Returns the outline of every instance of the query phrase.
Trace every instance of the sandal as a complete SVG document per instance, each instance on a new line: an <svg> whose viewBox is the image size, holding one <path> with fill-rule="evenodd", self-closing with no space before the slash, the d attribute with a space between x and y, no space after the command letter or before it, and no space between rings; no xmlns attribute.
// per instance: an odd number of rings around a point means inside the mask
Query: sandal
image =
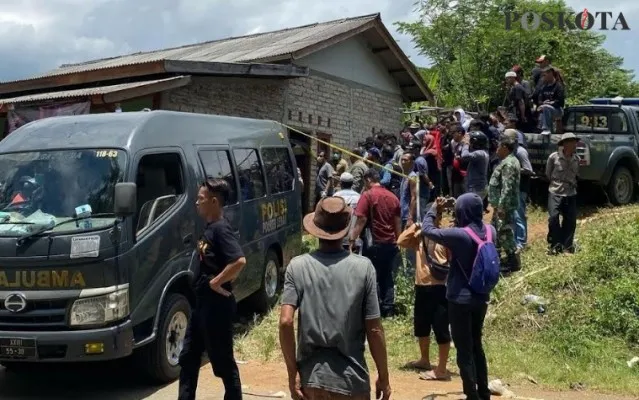
<svg viewBox="0 0 639 400"><path fill-rule="evenodd" d="M442 376L437 376L433 369L429 371L420 373L418 377L422 380L431 381L451 381L451 375L448 373Z"/></svg>
<svg viewBox="0 0 639 400"><path fill-rule="evenodd" d="M433 367L429 364L425 365L425 366L419 363L421 362L418 361L412 361L405 364L404 368L425 371L431 371Z"/></svg>

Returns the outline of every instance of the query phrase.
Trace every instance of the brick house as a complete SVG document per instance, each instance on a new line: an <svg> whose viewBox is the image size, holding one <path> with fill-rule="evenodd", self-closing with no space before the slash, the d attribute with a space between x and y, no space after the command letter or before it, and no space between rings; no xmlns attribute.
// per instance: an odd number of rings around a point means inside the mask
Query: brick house
<svg viewBox="0 0 639 400"><path fill-rule="evenodd" d="M118 106L124 111L137 111L145 108L219 114L275 120L342 147L351 148L366 137L379 132L397 132L400 127L403 104L418 101L433 101L433 95L414 66L399 47L383 24L379 14L374 14L241 37L225 39L180 47L62 66L41 76L0 84L0 116L5 119L7 112L23 107L35 108L80 101L90 101L90 112L113 112ZM296 151L296 157L306 183L305 204L311 202L315 172L315 153L326 147L292 131L289 135Z"/></svg>

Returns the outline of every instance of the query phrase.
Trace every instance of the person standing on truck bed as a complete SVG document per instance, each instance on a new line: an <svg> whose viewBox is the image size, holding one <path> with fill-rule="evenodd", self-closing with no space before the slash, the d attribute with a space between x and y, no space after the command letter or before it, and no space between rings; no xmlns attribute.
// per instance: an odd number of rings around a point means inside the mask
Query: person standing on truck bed
<svg viewBox="0 0 639 400"><path fill-rule="evenodd" d="M233 323L236 312L236 303L231 283L239 274L247 262L232 228L223 216L223 208L230 192L229 184L224 179L209 179L202 184L199 190L196 203L199 215L206 221L205 231L198 243L198 249L200 260L200 270L195 282L196 305L187 329L179 362L181 368L178 400L195 400L201 363L202 353L206 351L215 376L222 379L225 390L224 400L235 400L242 399L242 389L239 370L233 354Z"/></svg>
<svg viewBox="0 0 639 400"><path fill-rule="evenodd" d="M547 55L542 55L535 60L535 66L532 71L531 75L533 86L532 85L533 92L540 87L542 81L541 76L542 78L542 70L550 65L551 59Z"/></svg>
<svg viewBox="0 0 639 400"><path fill-rule="evenodd" d="M521 131L529 131L528 127L532 119L531 112L531 105L529 99L529 95L524 87L517 80L517 74L513 71L508 71L505 76L506 81L509 88L508 98L509 100L509 113L514 114L517 118L517 128Z"/></svg>
<svg viewBox="0 0 639 400"><path fill-rule="evenodd" d="M579 157L576 153L576 146L580 139L572 133L564 133L558 143L559 150L549 156L546 166L546 176L550 183L549 187L548 210L549 214L547 239L549 247L549 254L554 255L564 252L574 253L574 236L576 227L577 209L577 180L579 168ZM560 224L560 214L563 220Z"/></svg>
<svg viewBox="0 0 639 400"><path fill-rule="evenodd" d="M536 104L542 131L541 135L547 135L551 133L553 126L554 119L561 117L565 103L565 92L564 87L556 78L554 67L549 66L544 69L542 73L542 85L533 96Z"/></svg>
<svg viewBox="0 0 639 400"><path fill-rule="evenodd" d="M488 198L493 210L493 217L492 221L497 233L497 247L504 252L506 257L502 265L504 272L515 272L521 268L514 237L513 222L514 213L519 204L520 165L515 155L516 145L514 140L504 135L501 139L497 151L500 162L496 167L490 179L488 190Z"/></svg>

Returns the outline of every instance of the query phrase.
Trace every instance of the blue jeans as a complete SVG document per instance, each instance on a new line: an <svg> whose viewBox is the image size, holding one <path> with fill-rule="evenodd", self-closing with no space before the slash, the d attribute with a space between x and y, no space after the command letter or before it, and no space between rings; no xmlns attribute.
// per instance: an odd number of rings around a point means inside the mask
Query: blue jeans
<svg viewBox="0 0 639 400"><path fill-rule="evenodd" d="M396 245L392 243L382 243L373 245L363 254L371 260L376 272L378 291L378 298L380 305L381 317L389 317L394 315L395 309L395 282L394 277L395 267L394 265L397 258L398 249Z"/></svg>
<svg viewBox="0 0 639 400"><path fill-rule="evenodd" d="M520 192L519 201L519 207L515 210L514 214L515 230L515 240L517 247L522 248L527 245L527 225L526 206L528 195L526 192Z"/></svg>
<svg viewBox="0 0 639 400"><path fill-rule="evenodd" d="M562 116L562 110L554 107L550 105L542 105L538 108L541 112L541 126L542 130L552 130L553 124L553 120L558 117Z"/></svg>

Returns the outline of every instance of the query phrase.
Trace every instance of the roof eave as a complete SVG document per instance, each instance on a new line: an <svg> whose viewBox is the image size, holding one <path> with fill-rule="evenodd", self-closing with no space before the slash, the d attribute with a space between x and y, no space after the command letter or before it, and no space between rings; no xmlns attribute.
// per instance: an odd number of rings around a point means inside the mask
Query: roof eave
<svg viewBox="0 0 639 400"><path fill-rule="evenodd" d="M194 61L188 61L166 60L164 63L164 70L168 73L174 73L200 75L225 76L275 77L290 78L305 77L309 75L309 68L290 64L243 63L200 62Z"/></svg>
<svg viewBox="0 0 639 400"><path fill-rule="evenodd" d="M409 74L424 97L419 100L412 100L415 101L419 101L428 100L433 105L435 105L435 97L434 95L415 66L405 54L393 38L382 22L380 17L375 20L375 28L379 34L383 37L388 46L395 56L406 70L408 74ZM416 98L413 96L406 96L411 97Z"/></svg>
<svg viewBox="0 0 639 400"><path fill-rule="evenodd" d="M160 60L143 63L120 66L115 68L107 68L57 75L4 83L0 83L0 95L22 92L32 90L42 90L68 86L78 85L86 83L152 75L165 73L164 64L164 60Z"/></svg>
<svg viewBox="0 0 639 400"><path fill-rule="evenodd" d="M417 96L406 93L405 88L401 88L403 101L408 102L416 102L427 101L434 106L435 102L435 96L428 86L415 66L404 53L384 25L379 14L374 14L375 18L363 24L356 28L319 43L307 47L292 53L281 54L277 56L260 59L254 61L265 62L293 61L307 56L318 51L334 45L369 30L374 29L385 41L389 49L401 63L406 73L408 73L421 94Z"/></svg>

